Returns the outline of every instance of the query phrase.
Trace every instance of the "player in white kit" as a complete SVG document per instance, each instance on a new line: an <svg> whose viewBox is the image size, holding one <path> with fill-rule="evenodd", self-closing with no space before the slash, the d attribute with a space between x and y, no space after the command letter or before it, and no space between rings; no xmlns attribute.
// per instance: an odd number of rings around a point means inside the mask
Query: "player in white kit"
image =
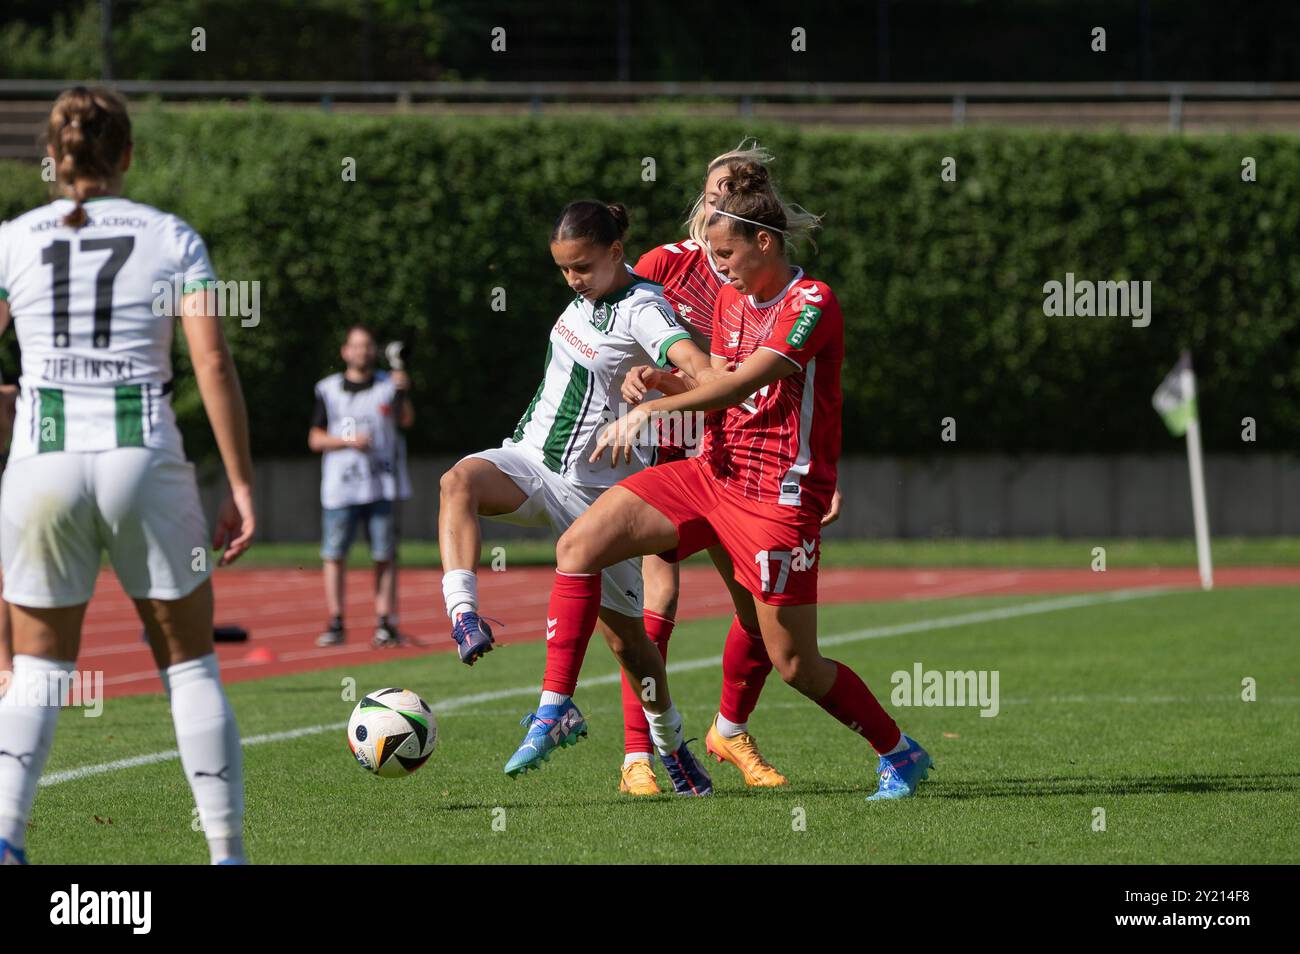
<svg viewBox="0 0 1300 954"><path fill-rule="evenodd" d="M198 233L174 215L121 197L122 179L132 159L131 128L124 101L110 91L75 88L58 97L49 119L49 149L64 196L0 226L0 331L13 320L22 354L20 389L10 460L0 488L0 548L4 570L4 599L11 605L14 655L12 684L0 703L0 863L25 862L25 828L79 650L82 622L104 551L143 622L169 698L182 766L193 792L213 863L243 863L243 787L239 732L222 687L213 648L213 600L207 546L226 547L219 562L230 563L249 547L254 531L251 460L246 410L236 371L207 291L217 280ZM212 424L231 489L210 538L171 405L172 377L170 354L176 313L180 315L201 397Z"/></svg>
<svg viewBox="0 0 1300 954"><path fill-rule="evenodd" d="M652 462L653 448L642 448L639 456L616 467L588 463L598 431L620 412L620 386L625 375L637 365L675 366L693 377L711 373L709 359L693 342L661 294L661 286L637 275L624 263L623 240L628 224L626 210L620 205L581 200L565 206L551 234L551 254L575 296L550 330L543 379L515 430L502 446L470 455L442 476L439 518L444 597L462 660L471 665L492 647L492 633L480 616L475 572L481 548L480 516L520 525L545 526L560 535L608 487ZM645 677L662 686L663 659L646 637L642 619L642 584L639 560L629 560L603 571L599 628L638 686ZM686 748L672 701L663 694L644 702L656 744L668 746L669 757ZM539 734L550 726L549 697L545 692L536 714L526 719ZM560 685L577 679L575 672L556 675ZM512 776L523 770L514 758L505 770ZM577 737L567 725L560 727L571 744Z"/></svg>

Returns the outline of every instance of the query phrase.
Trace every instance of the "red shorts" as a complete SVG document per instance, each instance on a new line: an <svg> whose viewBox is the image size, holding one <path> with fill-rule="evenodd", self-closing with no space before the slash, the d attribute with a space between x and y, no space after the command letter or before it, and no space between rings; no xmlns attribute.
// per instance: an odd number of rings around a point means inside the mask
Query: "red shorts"
<svg viewBox="0 0 1300 954"><path fill-rule="evenodd" d="M821 523L818 515L787 506L750 500L716 483L698 457L644 469L616 485L629 490L672 521L679 535L678 547L659 555L672 563L720 542L733 562L735 579L759 600L770 605L795 605L817 603L817 575Z"/></svg>
<svg viewBox="0 0 1300 954"><path fill-rule="evenodd" d="M656 453L655 466L660 466L664 464L680 461L687 459L685 448L679 445L660 443L656 448Z"/></svg>

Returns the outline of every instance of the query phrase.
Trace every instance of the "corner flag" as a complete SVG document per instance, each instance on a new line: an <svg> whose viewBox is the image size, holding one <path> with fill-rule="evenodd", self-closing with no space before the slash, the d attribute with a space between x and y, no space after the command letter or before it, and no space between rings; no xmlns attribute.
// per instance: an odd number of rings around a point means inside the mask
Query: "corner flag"
<svg viewBox="0 0 1300 954"><path fill-rule="evenodd" d="M1213 587L1213 577L1203 473L1203 467L1197 410L1195 378L1189 351L1183 351L1177 364L1161 383L1152 397L1152 405L1161 415L1171 434L1175 436L1186 436L1199 573L1203 589L1208 590Z"/></svg>

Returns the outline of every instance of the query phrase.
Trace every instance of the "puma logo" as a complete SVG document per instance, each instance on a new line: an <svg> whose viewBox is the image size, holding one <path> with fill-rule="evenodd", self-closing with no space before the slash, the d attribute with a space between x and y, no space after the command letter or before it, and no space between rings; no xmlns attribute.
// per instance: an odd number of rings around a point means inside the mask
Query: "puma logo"
<svg viewBox="0 0 1300 954"><path fill-rule="evenodd" d="M224 782L229 781L228 776L229 766L223 766L217 773L210 773L201 771L197 771L193 774L195 779L202 777L209 777L216 778Z"/></svg>

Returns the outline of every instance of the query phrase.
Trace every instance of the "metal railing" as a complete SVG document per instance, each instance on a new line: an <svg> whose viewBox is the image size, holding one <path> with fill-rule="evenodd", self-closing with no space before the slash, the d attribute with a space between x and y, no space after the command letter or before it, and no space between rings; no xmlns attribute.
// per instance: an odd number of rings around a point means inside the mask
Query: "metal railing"
<svg viewBox="0 0 1300 954"><path fill-rule="evenodd" d="M388 110L492 111L536 114L589 107L594 110L651 110L663 104L716 117L728 114L793 122L817 122L859 126L964 125L970 122L1039 123L1049 125L1115 123L1183 130L1191 103L1218 123L1238 108L1260 110L1263 122L1300 129L1300 82L1273 83L1227 82L876 83L588 82L415 82L156 81L124 80L107 83L128 96L176 101L234 100ZM96 85L100 80L0 80L0 155L30 154L41 107L69 85Z"/></svg>

